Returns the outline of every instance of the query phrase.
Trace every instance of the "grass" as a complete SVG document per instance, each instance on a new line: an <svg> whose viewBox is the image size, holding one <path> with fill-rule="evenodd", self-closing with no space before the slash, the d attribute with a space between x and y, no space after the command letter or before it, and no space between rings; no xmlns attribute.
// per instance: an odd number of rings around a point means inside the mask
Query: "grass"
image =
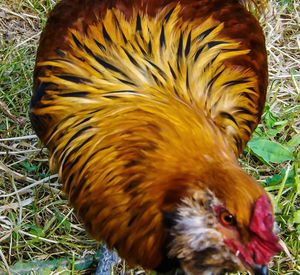
<svg viewBox="0 0 300 275"><path fill-rule="evenodd" d="M60 190L60 186L56 175L52 175L48 169L47 154L32 131L28 117L28 107L31 93L32 73L34 58L40 32L46 21L46 14L54 5L56 1L46 0L0 0L0 245L0 274L16 274L14 270L25 270L25 266L21 267L21 262L27 262L29 270L45 263L44 274L90 274L96 261L97 244L89 238L76 218ZM259 181L273 195L281 239L286 243L286 251L275 257L271 265L272 274L300 274L300 184L299 180L300 138L300 10L297 0L271 0L272 13L268 15L264 26L269 57L270 84L266 109L261 123L254 134L254 138L241 159L242 166ZM42 274L37 271L32 274Z"/></svg>

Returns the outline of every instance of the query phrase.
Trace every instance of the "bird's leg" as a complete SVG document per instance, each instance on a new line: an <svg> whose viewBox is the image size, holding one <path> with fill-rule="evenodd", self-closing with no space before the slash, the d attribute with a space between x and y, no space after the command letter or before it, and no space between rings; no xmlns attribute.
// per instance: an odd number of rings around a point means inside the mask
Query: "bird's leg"
<svg viewBox="0 0 300 275"><path fill-rule="evenodd" d="M108 275L112 274L112 270L115 265L119 264L120 260L121 260L115 251L109 250L105 244L102 244L99 250L99 256L100 254L98 265L96 270L95 275Z"/></svg>

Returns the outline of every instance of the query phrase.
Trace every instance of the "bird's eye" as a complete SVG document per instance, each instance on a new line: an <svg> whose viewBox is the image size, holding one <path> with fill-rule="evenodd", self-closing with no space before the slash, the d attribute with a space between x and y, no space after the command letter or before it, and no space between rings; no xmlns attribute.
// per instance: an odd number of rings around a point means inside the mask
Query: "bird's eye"
<svg viewBox="0 0 300 275"><path fill-rule="evenodd" d="M221 223L225 226L231 225L235 225L236 221L233 215L228 212L227 210L224 210L220 212L220 219Z"/></svg>

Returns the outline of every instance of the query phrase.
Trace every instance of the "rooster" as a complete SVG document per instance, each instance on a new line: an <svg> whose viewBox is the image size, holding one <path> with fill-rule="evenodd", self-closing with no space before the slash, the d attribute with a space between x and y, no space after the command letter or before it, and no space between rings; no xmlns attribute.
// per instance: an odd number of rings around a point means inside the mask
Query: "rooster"
<svg viewBox="0 0 300 275"><path fill-rule="evenodd" d="M30 109L30 117L34 130L50 152L50 167L58 172L68 199L91 236L113 248L132 266L139 265L146 269L164 272L179 268L186 274L219 274L227 271L248 270L255 274L268 274L267 264L281 249L274 227L274 216L269 197L260 185L242 170L237 160L258 123L264 107L268 77L264 35L258 21L248 10L255 5L260 10L265 3L261 0L243 1L229 0L62 0L51 13L39 44L34 75L34 89Z"/></svg>

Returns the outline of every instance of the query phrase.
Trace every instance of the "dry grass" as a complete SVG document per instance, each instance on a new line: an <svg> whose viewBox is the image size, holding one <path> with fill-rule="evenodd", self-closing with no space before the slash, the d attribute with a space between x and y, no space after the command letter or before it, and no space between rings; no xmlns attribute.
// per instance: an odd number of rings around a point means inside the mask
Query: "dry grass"
<svg viewBox="0 0 300 275"><path fill-rule="evenodd" d="M19 1L7 0L0 0L0 245L0 274L14 273L15 264L22 261L31 263L35 260L51 264L53 259L65 259L63 263L57 265L61 267L50 274L91 274L97 244L88 238L62 194L56 175L51 175L48 167L46 150L42 149L30 126L27 112L31 93L32 73L36 48L41 29L45 22L47 11L53 6L55 1L47 0L23 0ZM273 0L271 5L274 12L267 19L265 26L270 68L270 88L267 107L270 113L276 116L278 127L283 126L278 133L270 138L286 145L292 137L299 135L300 125L300 10L298 0ZM300 186L298 174L298 162L294 161L271 165L264 164L250 154L246 153L241 161L247 171L256 177L274 195L280 228L289 252L276 257L272 267L274 274L300 274L299 244L300 226L294 221L300 206L299 200ZM269 185L265 181L282 171L289 177L283 177L277 184ZM267 111L260 129L268 135L270 131L267 126ZM297 154L300 149L296 147L291 149ZM291 181L289 171L294 171ZM40 264L35 262L32 266L36 267ZM33 272L33 274L45 274L38 272Z"/></svg>

